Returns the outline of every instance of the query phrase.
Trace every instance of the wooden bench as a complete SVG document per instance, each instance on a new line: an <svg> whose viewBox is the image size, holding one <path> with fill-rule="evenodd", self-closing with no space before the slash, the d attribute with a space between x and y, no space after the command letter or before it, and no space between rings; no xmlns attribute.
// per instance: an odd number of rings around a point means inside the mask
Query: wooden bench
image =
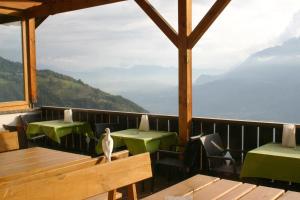
<svg viewBox="0 0 300 200"><path fill-rule="evenodd" d="M123 154L118 157L120 159L107 163L103 157L98 158L72 165L46 171L21 178L14 181L0 182L0 199L20 199L24 200L39 199L52 199L77 200L87 199L93 197L97 197L96 195L108 192L108 200L117 199L118 195L116 189L127 186L129 191L128 196L129 199L137 199L136 187L135 183L148 178L152 176L151 164L149 152L130 157L124 158Z"/></svg>
<svg viewBox="0 0 300 200"><path fill-rule="evenodd" d="M286 194L284 190L270 187L258 186L251 184L228 180L211 177L203 175L197 175L193 177L159 192L145 198L143 200L163 200L167 197L185 197L193 199L202 199L211 200L215 199L222 200L262 200L276 200L274 199L283 200L289 200L300 199L300 193L288 191Z"/></svg>
<svg viewBox="0 0 300 200"><path fill-rule="evenodd" d="M4 152L14 150L19 149L18 134L17 132L0 132L0 152Z"/></svg>
<svg viewBox="0 0 300 200"><path fill-rule="evenodd" d="M95 195L97 196L90 197L84 200L107 200L108 198L108 193L102 193L104 194ZM122 197L122 193L117 192L116 195L116 199L121 199Z"/></svg>

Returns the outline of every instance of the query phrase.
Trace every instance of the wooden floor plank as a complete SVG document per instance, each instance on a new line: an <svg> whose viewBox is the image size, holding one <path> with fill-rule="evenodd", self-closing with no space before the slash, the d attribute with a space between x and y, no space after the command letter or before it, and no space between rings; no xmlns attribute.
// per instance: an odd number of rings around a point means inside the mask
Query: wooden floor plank
<svg viewBox="0 0 300 200"><path fill-rule="evenodd" d="M273 200L278 199L282 194L283 196L284 190L275 188L274 188L262 186L258 186L260 187L257 187L253 190L241 198L241 200Z"/></svg>
<svg viewBox="0 0 300 200"><path fill-rule="evenodd" d="M164 200L166 196L186 196L190 194L195 190L198 190L203 188L219 180L219 178L202 175L196 175L184 181L170 187L166 189L152 195L145 198L143 199L146 200Z"/></svg>
<svg viewBox="0 0 300 200"><path fill-rule="evenodd" d="M300 198L300 193L298 192L286 191L288 192L284 193L285 194L278 199L279 200L299 200Z"/></svg>
<svg viewBox="0 0 300 200"><path fill-rule="evenodd" d="M231 191L227 193L219 198L217 199L220 200L237 200L251 191L256 187L256 185L245 183L241 185L240 185Z"/></svg>
<svg viewBox="0 0 300 200"><path fill-rule="evenodd" d="M231 191L242 184L243 183L235 181L227 180L223 179L215 182L207 186L200 190L194 192L192 196L193 196L193 199L204 199L208 200L217 199L227 193Z"/></svg>

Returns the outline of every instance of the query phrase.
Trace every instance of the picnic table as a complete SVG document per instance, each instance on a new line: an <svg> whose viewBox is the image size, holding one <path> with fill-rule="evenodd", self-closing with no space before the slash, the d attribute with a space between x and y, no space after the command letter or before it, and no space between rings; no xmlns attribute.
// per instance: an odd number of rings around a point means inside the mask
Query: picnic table
<svg viewBox="0 0 300 200"><path fill-rule="evenodd" d="M90 137L94 135L94 134L90 126L87 122L65 122L62 120L53 120L51 121L45 121L29 123L29 124L26 131L27 136L30 140L30 138L40 134L44 134L50 138L54 141L58 143L62 143L61 142L60 138L67 135L72 133L79 134L83 134Z"/></svg>
<svg viewBox="0 0 300 200"><path fill-rule="evenodd" d="M300 145L295 148L291 148L283 147L281 144L271 143L268 144L264 145L248 152L245 159L240 176L243 177L252 177L263 178L300 183L300 175L299 171L300 167Z"/></svg>
<svg viewBox="0 0 300 200"><path fill-rule="evenodd" d="M152 153L157 151L159 149L167 149L172 145L177 144L177 133L175 132L157 131L140 131L137 129L127 129L122 131L112 132L111 135L112 139L113 137L114 143L114 148L123 147L121 146L126 146L129 151L132 155L148 152ZM102 139L101 137L96 147L96 152L99 154L103 152L102 149Z"/></svg>
<svg viewBox="0 0 300 200"><path fill-rule="evenodd" d="M92 159L88 156L87 156L70 153L53 150L39 147L32 148L13 151L2 153L0 153L0 185L4 182L11 181L15 181L20 178L36 174L37 173L45 172L49 170L70 165L87 161L87 160Z"/></svg>
<svg viewBox="0 0 300 200"><path fill-rule="evenodd" d="M300 193L288 191L286 192L282 189L273 188L269 187L261 186L229 180L203 175L196 175L186 180L161 191L153 194L143 199L144 200L156 200L179 199L200 199L211 200L215 199L222 200L231 200L235 199L244 200L278 200L283 200L287 199L292 200L300 199Z"/></svg>

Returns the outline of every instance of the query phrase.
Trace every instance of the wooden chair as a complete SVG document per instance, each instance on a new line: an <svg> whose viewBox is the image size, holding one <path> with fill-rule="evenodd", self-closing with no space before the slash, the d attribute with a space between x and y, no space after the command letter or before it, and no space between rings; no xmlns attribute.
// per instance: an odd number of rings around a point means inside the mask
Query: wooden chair
<svg viewBox="0 0 300 200"><path fill-rule="evenodd" d="M220 135L217 133L212 134L206 135L201 137L201 141L205 151L208 162L209 171L219 173L223 173L230 174L239 175L241 167L236 161L235 159L231 157L227 157L226 154L228 152L232 153L233 152L241 152L239 153L243 152L239 150L233 150L225 149L222 142ZM227 164L226 161L230 161L230 164Z"/></svg>
<svg viewBox="0 0 300 200"><path fill-rule="evenodd" d="M0 152L4 152L14 150L19 149L18 134L17 132L0 132Z"/></svg>
<svg viewBox="0 0 300 200"><path fill-rule="evenodd" d="M184 147L184 152L176 151L177 147L183 147L181 146L183 145L173 145L173 151L159 150L157 153L157 159L155 162L155 168L154 175L159 169L159 167L164 166L168 168L168 178L169 180L171 168L175 168L180 170L184 173L183 174L185 178L187 174L188 173L192 171L196 168L195 165L200 159L200 147L201 145L200 140L200 136L195 136L190 138L186 145L183 146ZM153 186L155 181L155 179L154 181L155 175L153 178Z"/></svg>

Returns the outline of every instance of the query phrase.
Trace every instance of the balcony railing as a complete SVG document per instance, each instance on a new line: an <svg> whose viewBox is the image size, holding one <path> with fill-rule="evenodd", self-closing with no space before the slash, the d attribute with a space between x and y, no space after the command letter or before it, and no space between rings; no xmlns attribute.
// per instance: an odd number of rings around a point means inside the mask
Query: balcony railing
<svg viewBox="0 0 300 200"><path fill-rule="evenodd" d="M194 117L192 123L192 135L216 133L216 132L220 134L225 146L229 149L242 150L245 152L270 142L281 142L283 124L281 123L257 121L233 120L228 119L210 118ZM73 108L73 119L76 121L85 121L92 124L97 123L118 123L121 129L138 128L142 113L120 112L101 110L87 109ZM154 130L178 132L178 116L148 114L149 117L150 129ZM74 134L62 138L62 146L65 148L87 153L92 155L95 151L95 143L94 141L87 144L85 136L79 136ZM67 108L59 107L47 107L41 107L41 116L42 120L50 120L63 119L64 111ZM207 165L203 150L201 150L200 169L205 169ZM240 159L241 163L246 155L242 153L233 156ZM297 132L299 132L300 125L297 125ZM299 137L297 142L299 142L300 138Z"/></svg>

